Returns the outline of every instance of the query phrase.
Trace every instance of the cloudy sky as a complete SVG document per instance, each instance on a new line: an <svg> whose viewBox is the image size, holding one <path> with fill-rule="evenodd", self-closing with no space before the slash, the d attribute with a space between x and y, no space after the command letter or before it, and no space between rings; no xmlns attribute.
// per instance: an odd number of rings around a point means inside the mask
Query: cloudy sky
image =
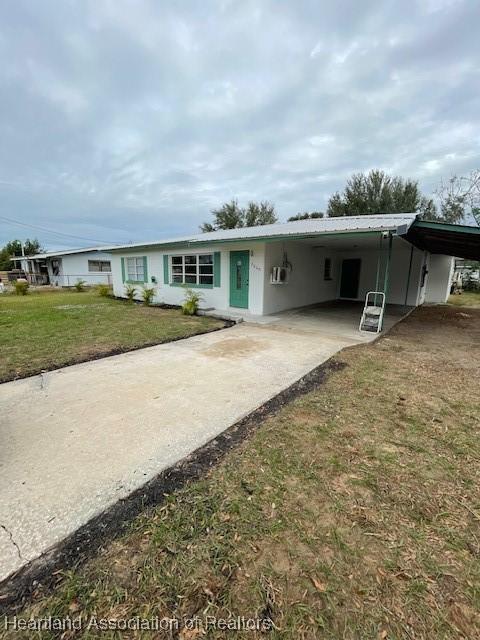
<svg viewBox="0 0 480 640"><path fill-rule="evenodd" d="M161 238L192 231L209 216L210 209L231 198L273 201L282 220L298 211L324 210L330 194L343 186L350 173L375 168L418 179L424 192L431 193L441 178L480 167L480 37L480 3L476 0L361 0L271 0L199 1L127 0L3 0L0 11L0 216L78 237L58 236L0 220L0 244L13 237L37 236L50 248Z"/></svg>

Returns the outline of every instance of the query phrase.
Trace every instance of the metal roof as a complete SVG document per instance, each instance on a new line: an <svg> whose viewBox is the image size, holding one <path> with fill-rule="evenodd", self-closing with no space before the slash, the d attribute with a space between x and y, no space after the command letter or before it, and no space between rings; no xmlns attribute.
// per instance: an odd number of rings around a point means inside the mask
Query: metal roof
<svg viewBox="0 0 480 640"><path fill-rule="evenodd" d="M434 254L441 254L476 260L480 260L480 227L469 226L430 221L418 221L409 229L406 239L418 248Z"/></svg>
<svg viewBox="0 0 480 640"><path fill-rule="evenodd" d="M73 249L41 253L29 256L16 256L16 259L43 259L53 257L76 254L92 252L109 252L111 247L91 247L89 248L85 248Z"/></svg>
<svg viewBox="0 0 480 640"><path fill-rule="evenodd" d="M76 249L44 253L25 257L17 256L13 259L40 259L80 253L123 251L138 248L152 248L170 245L187 245L248 240L287 239L305 238L331 234L336 235L377 231L394 231L419 248L435 253L442 253L476 259L480 259L480 227L474 227L418 220L416 213L401 213L351 216L301 220L269 225L248 227L195 234L167 239L130 244Z"/></svg>
<svg viewBox="0 0 480 640"><path fill-rule="evenodd" d="M192 244L224 241L228 242L253 239L309 237L325 234L339 234L349 232L356 232L396 230L402 227L405 234L418 216L414 213L403 213L401 214L388 214L349 216L302 220L266 225L223 230L167 239L130 244L112 246L107 250L112 251L177 244Z"/></svg>

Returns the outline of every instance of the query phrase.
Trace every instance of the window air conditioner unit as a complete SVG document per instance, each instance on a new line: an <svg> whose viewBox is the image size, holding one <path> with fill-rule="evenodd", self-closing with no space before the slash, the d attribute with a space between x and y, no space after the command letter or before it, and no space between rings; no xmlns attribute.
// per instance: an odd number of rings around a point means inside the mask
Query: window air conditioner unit
<svg viewBox="0 0 480 640"><path fill-rule="evenodd" d="M283 284L287 283L288 279L288 268L281 266L273 266L271 273L271 284Z"/></svg>

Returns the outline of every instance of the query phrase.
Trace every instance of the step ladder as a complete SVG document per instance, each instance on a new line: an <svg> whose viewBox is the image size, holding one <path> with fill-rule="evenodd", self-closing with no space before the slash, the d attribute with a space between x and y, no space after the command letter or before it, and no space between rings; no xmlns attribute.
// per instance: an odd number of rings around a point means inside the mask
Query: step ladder
<svg viewBox="0 0 480 640"><path fill-rule="evenodd" d="M378 333L382 331L385 306L385 293L381 291L369 291L366 295L364 307L359 327L359 331L362 331Z"/></svg>

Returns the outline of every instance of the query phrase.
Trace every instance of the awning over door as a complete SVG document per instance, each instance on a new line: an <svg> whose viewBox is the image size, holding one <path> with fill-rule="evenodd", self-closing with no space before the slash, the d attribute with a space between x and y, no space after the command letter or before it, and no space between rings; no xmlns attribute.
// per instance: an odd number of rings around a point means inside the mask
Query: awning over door
<svg viewBox="0 0 480 640"><path fill-rule="evenodd" d="M405 237L410 242L419 249L428 251L434 254L441 254L470 259L480 260L480 227L416 220L412 225Z"/></svg>

